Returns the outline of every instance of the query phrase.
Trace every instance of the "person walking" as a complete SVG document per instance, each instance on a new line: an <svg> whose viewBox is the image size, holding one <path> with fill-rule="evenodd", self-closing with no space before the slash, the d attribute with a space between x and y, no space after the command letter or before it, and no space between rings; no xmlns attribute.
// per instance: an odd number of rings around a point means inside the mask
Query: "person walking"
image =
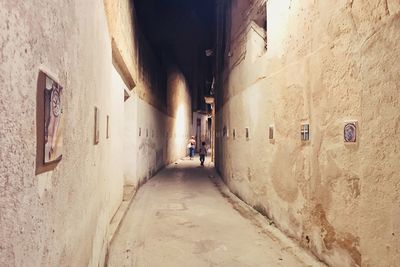
<svg viewBox="0 0 400 267"><path fill-rule="evenodd" d="M204 166L204 163L207 152L206 143L203 141L201 146L199 150L199 154L200 158L201 166Z"/></svg>
<svg viewBox="0 0 400 267"><path fill-rule="evenodd" d="M190 160L192 160L194 156L195 147L196 143L196 141L194 137L195 136L191 136L191 140L190 138L188 146L189 150L189 154Z"/></svg>

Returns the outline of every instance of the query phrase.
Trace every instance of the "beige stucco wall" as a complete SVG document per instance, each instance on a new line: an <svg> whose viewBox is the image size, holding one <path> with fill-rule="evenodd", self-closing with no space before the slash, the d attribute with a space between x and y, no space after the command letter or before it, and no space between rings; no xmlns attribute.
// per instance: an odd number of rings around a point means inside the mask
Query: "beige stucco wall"
<svg viewBox="0 0 400 267"><path fill-rule="evenodd" d="M123 179L121 162L122 146L118 140L122 137L122 125L115 119L124 113L120 103L124 92L113 87L111 76L112 66L111 50L105 17L103 3L98 1L63 1L56 4L52 1L0 1L0 16L4 22L0 27L1 58L0 69L0 119L1 123L0 138L1 151L0 156L0 237L1 241L0 266L78 266L97 265L104 251L104 238L110 220L121 200ZM36 89L38 73L41 68L53 75L64 88L63 113L65 122L63 159L54 171L35 176L36 134ZM100 108L100 144L94 145L94 106ZM112 119L111 139L106 140L106 114Z"/></svg>
<svg viewBox="0 0 400 267"><path fill-rule="evenodd" d="M132 1L128 0L104 0L105 11L107 15L108 27L113 50L114 64L118 69L126 85L130 89L135 89L136 96L161 110L165 109L165 96L163 93L164 88L162 82L165 77L162 69L157 58L147 42L146 38L141 31L137 21L135 8Z"/></svg>
<svg viewBox="0 0 400 267"><path fill-rule="evenodd" d="M190 118L191 102L188 85L180 70L174 67L163 69L140 29L136 20L136 12L132 1L126 0L105 0L104 3L107 16L108 27L112 44L113 58L114 65L117 69L118 73L114 75L122 87L128 89L130 96L124 104L124 175L125 183L137 187L148 179L164 166L185 155L185 146L189 133L188 127ZM141 136L138 135L141 128Z"/></svg>
<svg viewBox="0 0 400 267"><path fill-rule="evenodd" d="M163 137L164 132L178 129L177 114L178 107L171 107L172 115L166 115L166 108L154 99L160 91L159 85L154 85L141 64L151 64L151 60L142 53L139 61L133 61L132 68L137 71L134 82L138 90L131 92L132 96L124 103L124 90L132 80L124 80L115 69L112 46L119 43L110 37L103 1L88 0L83 1L74 0L61 2L47 1L0 1L0 17L4 23L0 25L0 176L0 266L98 266L103 264L107 247L107 236L110 221L122 201L123 185L150 176L148 170L155 170L185 154L186 138L175 139ZM35 176L36 146L36 90L38 73L41 68L49 73L64 87L63 112L65 127L63 132L64 142L63 158L54 171ZM170 86L171 98L181 101L184 109L181 118L184 124L189 121L190 100L187 87L181 74L177 71L180 83ZM127 162L129 136L135 136L139 125L153 129L158 134L152 142L133 139L133 157ZM100 109L100 143L94 146L94 106ZM165 152L160 162L153 155L162 146L167 147L168 140L175 143L169 153ZM126 178L128 164L138 167L131 178ZM106 139L106 115L110 116L110 138ZM144 97L138 92L151 92L152 97ZM189 135L188 126L179 135ZM128 31L125 36L129 40Z"/></svg>
<svg viewBox="0 0 400 267"><path fill-rule="evenodd" d="M192 108L191 103L192 103L187 82L182 73L175 67L169 67L168 71L167 90L167 119L166 117L167 125L166 132L163 133L167 138L167 142L165 150L167 154L165 155L168 163L172 162L179 158L181 158L187 154L186 146L190 137L190 127L192 120L191 112Z"/></svg>
<svg viewBox="0 0 400 267"><path fill-rule="evenodd" d="M217 99L222 107L217 113L217 166L231 190L273 220L278 227L314 252L318 257L332 266L398 266L400 262L400 187L399 183L400 113L400 44L400 6L398 1L304 1L268 0L268 49L256 59L251 51L260 51L259 43L249 24L255 9L237 0L232 2L231 43L226 47L231 53L226 58L225 82L223 88L223 98ZM349 146L343 143L343 127L346 120L357 120L359 124L358 144ZM301 122L310 122L311 140L307 143L300 142L300 126ZM275 125L275 139L272 143L268 139L268 125ZM221 137L224 125L230 130L230 137ZM245 127L250 127L250 140L245 139ZM232 139L232 129L236 129L236 139Z"/></svg>
<svg viewBox="0 0 400 267"><path fill-rule="evenodd" d="M178 69L168 70L168 81L166 90L168 91L167 101L169 109L167 113L161 111L139 97L134 92L124 105L125 111L124 118L125 122L124 160L124 169L125 183L137 187L144 182L153 176L159 169L181 157L185 156L186 152L186 146L189 134L191 102L189 91L185 78ZM139 136L139 128L141 132L141 136Z"/></svg>

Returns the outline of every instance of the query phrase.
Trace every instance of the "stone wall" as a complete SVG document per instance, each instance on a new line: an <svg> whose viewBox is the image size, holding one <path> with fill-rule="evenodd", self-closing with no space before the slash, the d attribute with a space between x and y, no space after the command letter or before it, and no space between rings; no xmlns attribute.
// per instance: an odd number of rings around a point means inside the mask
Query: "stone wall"
<svg viewBox="0 0 400 267"><path fill-rule="evenodd" d="M139 34L125 25L134 25L132 17L121 15L115 27L121 31L122 42L109 33L104 2L92 0L82 1L75 0L58 2L46 1L1 1L0 6L0 17L4 22L0 27L0 142L0 266L98 266L103 264L108 242L109 223L122 201L124 184L135 183L148 178L164 165L184 155L186 140L183 136L189 134L189 130L183 127L179 133L182 137L174 139L164 133L176 131L178 114L184 123L190 120L190 99L184 80L178 70L174 77L181 82L169 89L173 94L169 97L182 99L183 112L174 112L178 107L171 108L171 114L166 113L166 86L162 89L161 80L167 81L168 73L157 65L151 70L155 59L150 50L140 49L130 45L138 43ZM64 127L63 132L63 158L53 171L35 175L36 150L36 96L39 70L43 70L53 77L64 87L63 104ZM154 131L154 139L147 139L130 141L129 136L137 136L138 126ZM94 144L94 106L99 108L100 139L98 145ZM127 166L136 166L132 175L127 178ZM109 138L106 137L106 119L109 115ZM124 89L132 95L124 103ZM166 144L170 142L175 142L171 151ZM119 7L130 2L119 1ZM160 153L162 146L167 149Z"/></svg>
<svg viewBox="0 0 400 267"><path fill-rule="evenodd" d="M267 5L267 47L263 52L259 36L251 22L264 1L248 1L232 0L228 15L227 37L223 91L217 101L217 167L233 192L274 221L277 226L331 266L397 266L400 261L400 187L399 183L400 113L400 67L398 63L400 59L400 4L396 1L308 1L268 0ZM358 120L358 142L354 145L346 145L343 140L343 126L347 120ZM300 141L300 123L310 123L310 142ZM274 140L269 141L268 130L271 124L275 129ZM224 126L230 132L228 138L222 134ZM245 128L249 128L249 139L245 135ZM234 128L236 132L236 139L232 134Z"/></svg>

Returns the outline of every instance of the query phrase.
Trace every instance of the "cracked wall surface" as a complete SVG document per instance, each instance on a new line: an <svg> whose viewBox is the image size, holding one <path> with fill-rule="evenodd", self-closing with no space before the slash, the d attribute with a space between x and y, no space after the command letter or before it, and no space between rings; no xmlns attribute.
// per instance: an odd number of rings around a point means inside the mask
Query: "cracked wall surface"
<svg viewBox="0 0 400 267"><path fill-rule="evenodd" d="M268 0L267 5L267 49L260 55L260 41L249 26L257 9L264 1L246 1L232 0L228 11L223 91L217 101L217 167L232 191L265 215L271 218L280 229L298 241L331 266L397 266L400 261L400 187L399 183L400 113L400 64L400 10L398 1L345 1L310 1ZM345 145L343 139L343 126L347 120L357 120L359 125L357 145ZM310 123L310 142L300 142L300 123ZM275 137L273 141L268 140L269 125L274 125ZM250 138L245 138L245 127L250 129ZM224 126L231 134L227 137L222 134ZM236 139L231 135L234 128L236 132Z"/></svg>

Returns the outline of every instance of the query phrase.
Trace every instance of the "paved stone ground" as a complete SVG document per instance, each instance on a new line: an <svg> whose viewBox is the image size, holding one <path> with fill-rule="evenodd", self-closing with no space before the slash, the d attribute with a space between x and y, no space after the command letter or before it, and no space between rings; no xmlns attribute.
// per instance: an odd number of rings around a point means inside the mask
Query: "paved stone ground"
<svg viewBox="0 0 400 267"><path fill-rule="evenodd" d="M109 251L108 266L118 267L123 266L225 266L229 267L240 266L283 266L287 267L308 266L325 266L286 238L275 228L267 223L261 223L253 217L261 216L254 213L235 197L230 198L225 187L220 183L210 163L206 163L207 167L200 167L197 160L181 160L162 171L141 188L135 197L113 241Z"/></svg>

